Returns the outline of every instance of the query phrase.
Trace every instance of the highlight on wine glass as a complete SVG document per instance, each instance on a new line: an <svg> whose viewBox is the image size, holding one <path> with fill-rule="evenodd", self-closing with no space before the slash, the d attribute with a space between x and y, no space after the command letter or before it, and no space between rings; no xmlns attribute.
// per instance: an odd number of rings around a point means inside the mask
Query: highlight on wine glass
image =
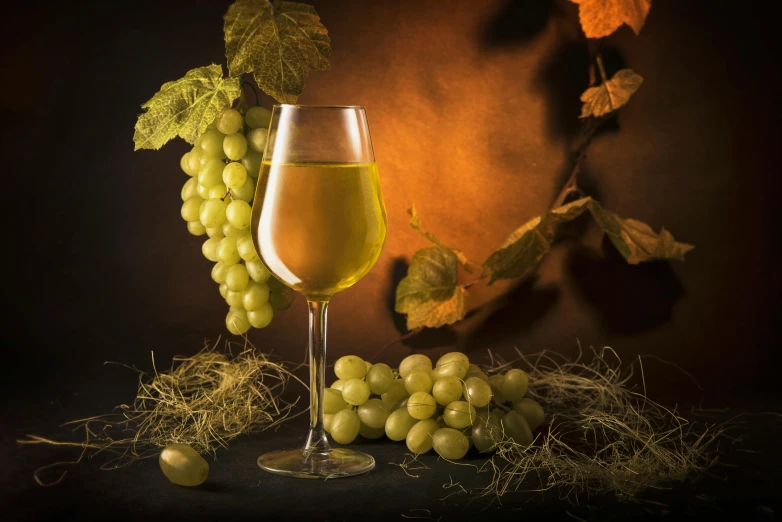
<svg viewBox="0 0 782 522"><path fill-rule="evenodd" d="M355 284L369 271L378 259L385 241L387 226L386 214L364 106L275 105L253 209L251 230L260 259L278 279L305 297L309 308L310 422L309 435L303 447L264 454L258 458L258 466L269 472L303 478L330 478L352 476L370 471L376 465L372 456L345 448L331 448L326 437L323 421L327 307L331 296Z"/></svg>

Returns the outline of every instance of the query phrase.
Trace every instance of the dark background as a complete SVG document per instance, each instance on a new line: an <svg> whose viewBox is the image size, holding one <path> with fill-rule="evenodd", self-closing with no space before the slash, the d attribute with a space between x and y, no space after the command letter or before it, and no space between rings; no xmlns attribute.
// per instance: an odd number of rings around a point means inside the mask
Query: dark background
<svg viewBox="0 0 782 522"><path fill-rule="evenodd" d="M193 354L205 340L225 336L226 307L209 275L210 264L200 253L201 240L189 235L179 215L179 189L187 179L177 165L186 145L178 139L159 151L133 151L132 130L141 105L163 84L202 64L224 63L221 19L230 1L138 1L128 5L109 2L20 2L6 6L0 25L2 48L0 98L4 225L2 347L4 479L27 487L31 469L48 461L45 452L28 452L21 461L13 440L28 432L57 436L57 423L132 400L136 377L122 368L102 365L107 359L150 369L150 351L163 367L175 353ZM624 26L604 43L609 75L624 65L644 76L644 83L615 122L592 142L582 184L609 209L672 231L677 239L697 245L684 263L657 262L630 268L586 219L544 261L534 280L471 290L472 316L460 326L429 331L385 351L374 361L395 364L406 354L464 350L477 363L487 363L487 349L508 357L548 349L573 357L581 346L613 346L626 362L648 354L682 367L700 383L651 357L645 361L649 394L661 400L744 411L779 409L780 276L779 205L780 82L776 22L765 2L655 1L640 37ZM406 207L415 202L425 227L480 262L517 226L548 208L567 176L567 154L578 128L579 94L587 87L588 54L578 25L577 6L567 1L502 0L437 2L348 0L313 2L332 38L331 71L311 73L301 104L364 104L367 108L389 219L389 238L377 267L355 287L333 299L330 317L329 360L351 352L369 358L404 332L402 319L392 312L393 290L414 251L426 244L407 224ZM261 349L302 361L307 336L305 305L301 298L264 330L251 330L250 340Z"/></svg>

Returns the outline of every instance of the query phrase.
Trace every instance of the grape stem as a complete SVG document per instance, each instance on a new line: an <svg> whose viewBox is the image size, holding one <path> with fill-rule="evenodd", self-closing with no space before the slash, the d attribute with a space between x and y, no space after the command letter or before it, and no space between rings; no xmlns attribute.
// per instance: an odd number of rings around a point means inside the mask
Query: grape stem
<svg viewBox="0 0 782 522"><path fill-rule="evenodd" d="M232 195L230 189L227 189L226 193L225 194L221 199L221 201L224 201L226 197L230 196Z"/></svg>
<svg viewBox="0 0 782 522"><path fill-rule="evenodd" d="M259 106L259 96L257 91L254 85L244 79L244 75L240 75L240 83L242 86L246 85L250 87L252 90L254 95L255 101L255 106Z"/></svg>
<svg viewBox="0 0 782 522"><path fill-rule="evenodd" d="M373 362L387 349L397 343L401 342L410 338L416 335L422 331L424 327L419 327L412 330L406 334L394 340L387 344L376 353L368 359L369 362Z"/></svg>

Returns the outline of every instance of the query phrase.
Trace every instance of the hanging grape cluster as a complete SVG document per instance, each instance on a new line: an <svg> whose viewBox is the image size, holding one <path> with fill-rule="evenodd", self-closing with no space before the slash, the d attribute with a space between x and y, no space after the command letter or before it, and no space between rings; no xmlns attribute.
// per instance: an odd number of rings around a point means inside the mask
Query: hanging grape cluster
<svg viewBox="0 0 782 522"><path fill-rule="evenodd" d="M283 302L275 307L274 287L277 282L259 259L250 231L253 198L263 158L271 112L262 107L249 108L244 116L236 109L228 109L222 112L209 127L196 141L193 148L181 157L180 167L191 178L183 185L181 214L190 233L196 236L208 236L202 247L203 256L216 263L211 272L212 279L218 284L220 293L230 307L225 321L228 329L234 335L245 334L251 327L264 328L271 322L275 309L285 308Z"/></svg>
<svg viewBox="0 0 782 522"><path fill-rule="evenodd" d="M459 351L442 355L434 365L428 356L421 354L411 355L402 360L396 370L383 363L373 365L354 355L343 356L335 362L334 371L338 379L325 392L323 401L324 427L336 443L349 444L359 436L375 439L385 436L394 441L405 441L409 450L416 455L434 451L444 458L455 460L463 458L472 446L480 452L492 452L498 441L509 438L518 445L527 446L533 442L533 431L543 424L545 417L543 408L534 400L526 397L529 381L524 370L514 369L489 376Z"/></svg>

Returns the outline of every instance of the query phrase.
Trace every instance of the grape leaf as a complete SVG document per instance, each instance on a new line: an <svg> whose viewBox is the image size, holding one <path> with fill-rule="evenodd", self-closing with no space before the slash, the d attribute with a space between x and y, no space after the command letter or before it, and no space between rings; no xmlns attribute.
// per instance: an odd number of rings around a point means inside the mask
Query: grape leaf
<svg viewBox="0 0 782 522"><path fill-rule="evenodd" d="M414 205L406 212L411 216L410 223L411 227L418 232L424 237L434 244L452 251L457 257L459 261L468 272L472 273L472 269L469 265L469 261L462 251L449 247L443 243L433 234L423 229L420 224L420 217L416 210Z"/></svg>
<svg viewBox="0 0 782 522"><path fill-rule="evenodd" d="M627 262L632 264L659 259L684 260L684 255L695 247L688 244L676 242L673 236L663 228L658 235L648 224L632 219L623 219L613 212L606 210L596 201L589 197L585 197L546 213L529 221L511 234L501 248L494 252L483 265L491 271L489 284L499 279L509 279L523 276L536 267L545 254L549 252L556 233L556 225L573 220L588 209L595 220Z"/></svg>
<svg viewBox="0 0 782 522"><path fill-rule="evenodd" d="M604 209L593 199L590 204L590 211L596 221L628 263L637 264L641 262L659 259L667 259L684 260L684 255L695 247L689 244L676 242L672 234L663 228L658 236L648 224L632 219L623 219L613 212Z"/></svg>
<svg viewBox="0 0 782 522"><path fill-rule="evenodd" d="M399 313L407 314L407 327L411 330L423 326L432 328L454 323L464 317L466 311L465 296L466 292L464 288L457 285L458 260L455 254L449 249L438 246L432 246L419 250L414 254L406 277L402 279L397 287L395 309Z"/></svg>
<svg viewBox="0 0 782 522"><path fill-rule="evenodd" d="M276 0L272 3L267 0L237 0L229 8L224 18L224 27L227 63L231 76L252 72L258 85L267 93L282 103L295 103L303 88L310 71L329 69L330 40L326 29L312 6L306 4Z"/></svg>
<svg viewBox="0 0 782 522"><path fill-rule="evenodd" d="M650 9L652 0L570 0L579 5L579 20L585 35L589 38L600 38L608 36L615 31L624 23L630 26L637 35L640 33Z"/></svg>
<svg viewBox="0 0 782 522"><path fill-rule="evenodd" d="M537 266L545 254L549 252L555 236L555 225L573 220L585 211L592 198L587 197L572 202L530 220L515 231L507 238L504 244L487 259L484 265L491 272L489 285L498 279L507 279L521 277Z"/></svg>
<svg viewBox="0 0 782 522"><path fill-rule="evenodd" d="M626 104L630 98L638 89L643 81L642 77L629 69L621 69L611 79L598 86L589 88L579 97L583 103L580 118L585 118L590 116L599 117L614 111Z"/></svg>
<svg viewBox="0 0 782 522"><path fill-rule="evenodd" d="M213 64L188 71L183 78L165 83L157 93L141 107L147 111L140 115L135 126L134 140L135 150L144 149L159 149L166 143L178 135L191 144L202 134L217 115L225 109L230 108L233 102L240 94L241 90L238 78L223 79L222 66Z"/></svg>

